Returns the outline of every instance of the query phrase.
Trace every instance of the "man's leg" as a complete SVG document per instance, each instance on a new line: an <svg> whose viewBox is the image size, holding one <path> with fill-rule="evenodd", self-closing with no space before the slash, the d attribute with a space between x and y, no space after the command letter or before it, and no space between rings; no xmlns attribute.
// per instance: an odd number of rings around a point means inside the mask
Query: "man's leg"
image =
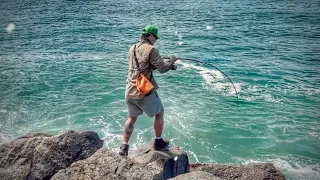
<svg viewBox="0 0 320 180"><path fill-rule="evenodd" d="M162 134L164 123L164 111L162 108L162 111L158 114L155 116L154 123L155 139L154 143L154 147L157 151L158 150L162 149L168 146L169 142L167 140L163 140L161 136Z"/></svg>
<svg viewBox="0 0 320 180"><path fill-rule="evenodd" d="M134 129L134 125L137 119L137 117L135 117L129 116L125 124L124 125L122 141L122 143L119 154L123 156L127 156L128 155L128 151L129 147L128 142L132 133Z"/></svg>
<svg viewBox="0 0 320 180"><path fill-rule="evenodd" d="M133 117L129 116L125 124L124 123L123 135L122 142L125 144L127 144L133 131L135 122L136 122L137 118L138 117Z"/></svg>
<svg viewBox="0 0 320 180"><path fill-rule="evenodd" d="M161 111L161 112L155 115L154 124L154 129L155 137L161 137L163 129L164 123L164 110Z"/></svg>

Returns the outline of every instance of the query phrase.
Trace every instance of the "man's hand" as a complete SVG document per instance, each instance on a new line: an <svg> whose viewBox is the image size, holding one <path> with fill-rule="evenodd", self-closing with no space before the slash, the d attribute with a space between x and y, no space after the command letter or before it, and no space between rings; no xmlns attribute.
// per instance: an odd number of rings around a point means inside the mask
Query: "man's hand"
<svg viewBox="0 0 320 180"><path fill-rule="evenodd" d="M173 64L171 68L171 70L176 70L177 68L177 64Z"/></svg>
<svg viewBox="0 0 320 180"><path fill-rule="evenodd" d="M176 70L177 68L177 66L174 62L178 60L175 56L170 56L170 61L174 63L173 64L171 68L171 70Z"/></svg>

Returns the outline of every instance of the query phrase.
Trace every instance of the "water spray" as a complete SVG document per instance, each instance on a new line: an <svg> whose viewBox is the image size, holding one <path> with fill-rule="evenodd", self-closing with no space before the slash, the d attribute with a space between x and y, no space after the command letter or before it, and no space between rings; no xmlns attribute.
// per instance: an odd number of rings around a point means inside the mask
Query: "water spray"
<svg viewBox="0 0 320 180"><path fill-rule="evenodd" d="M186 58L176 58L183 61L190 61L204 64L205 65L209 66L214 68L220 72L229 80L233 87L236 93L237 101L238 106L239 106L239 102L238 93L235 87L233 82L232 81L223 71L218 68L214 66L210 63L204 62L196 59ZM168 57L162 57L165 59L171 59Z"/></svg>

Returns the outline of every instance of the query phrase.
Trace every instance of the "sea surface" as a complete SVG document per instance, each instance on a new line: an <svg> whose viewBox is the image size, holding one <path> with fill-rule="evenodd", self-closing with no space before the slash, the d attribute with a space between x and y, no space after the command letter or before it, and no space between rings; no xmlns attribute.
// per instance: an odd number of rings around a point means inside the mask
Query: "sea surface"
<svg viewBox="0 0 320 180"><path fill-rule="evenodd" d="M117 151L120 145L123 124L127 117L127 108L124 99L125 84L127 72L128 49L140 38L142 28L148 24L158 25L160 38L155 44L162 56L174 55L178 57L195 59L206 64L179 60L177 70L161 74L155 71L154 75L160 87L158 91L165 109L165 126L163 137L170 140L172 145L183 147L188 154L191 163L232 163L241 164L261 162L271 162L289 179L320 179L320 0L201 0L197 1L185 0L168 1L160 0L143 1L135 0L71 0L36 1L32 0L1 0L0 8L0 143L6 142L27 133L38 132L46 132L56 135L71 129L96 131L104 142L105 147ZM130 140L131 152L149 141L153 138L153 119L143 115L138 120ZM234 88L226 76L213 67L223 71L234 82Z"/></svg>

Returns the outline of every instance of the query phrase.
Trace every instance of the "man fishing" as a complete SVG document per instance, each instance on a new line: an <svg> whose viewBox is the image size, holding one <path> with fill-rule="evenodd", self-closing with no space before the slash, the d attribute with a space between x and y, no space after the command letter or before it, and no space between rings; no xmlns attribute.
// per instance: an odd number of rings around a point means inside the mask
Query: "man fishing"
<svg viewBox="0 0 320 180"><path fill-rule="evenodd" d="M127 157L129 148L128 142L134 129L134 125L138 116L143 114L144 111L149 117L154 117L154 130L155 136L154 145L154 149L158 150L167 147L170 141L164 140L161 137L164 124L164 109L160 98L157 93L158 86L152 74L152 70L157 70L161 73L167 72L171 69L175 71L177 67L174 63L178 59L172 55L169 60L165 61L163 59L154 45L159 38L158 33L158 28L153 25L147 25L143 30L140 40L129 49L128 74L126 85L125 98L128 108L128 118L124 125L122 144L120 148L119 154ZM154 88L149 94L143 95L139 92L136 86L136 80L140 73L144 74L152 84Z"/></svg>

